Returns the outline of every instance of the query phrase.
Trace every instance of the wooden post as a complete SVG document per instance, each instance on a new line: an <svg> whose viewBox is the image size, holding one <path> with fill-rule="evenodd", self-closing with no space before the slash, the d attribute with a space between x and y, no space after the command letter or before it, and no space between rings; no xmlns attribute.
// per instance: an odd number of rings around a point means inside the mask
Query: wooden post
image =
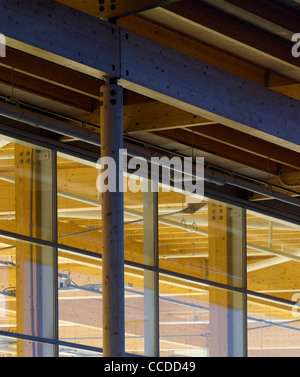
<svg viewBox="0 0 300 377"><path fill-rule="evenodd" d="M36 244L17 241L16 246L16 296L17 318L17 333L53 339L55 332L54 319L55 313L54 286L55 288L54 254L51 248ZM16 232L29 237L52 240L53 232L53 224L52 220L53 206L52 178L53 168L50 150L42 158L39 150L26 146L15 144L15 198ZM40 343L29 342L22 340L18 340L17 347L18 356L54 356L44 352L46 348Z"/></svg>
<svg viewBox="0 0 300 377"><path fill-rule="evenodd" d="M209 267L209 280L222 284L242 288L244 283L245 231L245 210L238 208L229 208L225 205L209 203L208 208ZM245 341L244 301L242 295L225 289L211 287L209 291L210 337L210 357L243 356L245 351L244 345Z"/></svg>

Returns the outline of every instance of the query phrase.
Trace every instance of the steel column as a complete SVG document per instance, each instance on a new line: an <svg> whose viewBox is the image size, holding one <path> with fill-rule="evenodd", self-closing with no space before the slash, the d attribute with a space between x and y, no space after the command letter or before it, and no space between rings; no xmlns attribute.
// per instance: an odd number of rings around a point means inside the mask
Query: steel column
<svg viewBox="0 0 300 377"><path fill-rule="evenodd" d="M104 357L122 357L125 353L125 329L124 306L124 208L123 192L117 183L115 190L101 190L102 212L103 265L103 353ZM123 182L123 165L120 161L119 154L123 145L123 92L122 87L109 81L101 89L101 169L104 169L102 162L104 158L110 158L114 160L115 164L115 171L111 170L107 171L109 180L115 173L115 183Z"/></svg>

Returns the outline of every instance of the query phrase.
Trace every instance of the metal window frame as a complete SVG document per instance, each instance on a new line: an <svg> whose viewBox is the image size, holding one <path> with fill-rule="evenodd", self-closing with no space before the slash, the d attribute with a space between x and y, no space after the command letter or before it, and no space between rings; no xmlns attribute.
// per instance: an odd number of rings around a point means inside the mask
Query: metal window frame
<svg viewBox="0 0 300 377"><path fill-rule="evenodd" d="M10 124L0 122L0 131L2 134L20 141L28 142L43 147L51 149L54 153L55 159L55 166L58 152L91 162L96 163L100 155L100 150L98 151L96 146L92 151L90 143L86 149L86 143L79 141L74 144L65 144L56 140L55 133L51 134L42 132L40 129L32 129L32 127L25 124L19 123L17 128L13 127L17 124L11 121ZM205 188L205 196L210 199L219 201L246 209L254 211L260 214L270 216L275 219L280 219L296 225L300 225L300 219L299 215L291 210L290 206L273 200L271 204L266 206L256 202L250 202L244 199L236 191L227 185L220 187L213 184L207 184ZM273 296L248 290L247 287L243 288L239 288L189 276L171 271L162 269L158 266L149 266L125 260L125 266L148 270L155 272L157 288L159 283L159 276L163 274L209 286L225 289L243 294L245 311L244 312L246 325L247 321L247 296L251 295L255 297L291 306L295 305L295 302L278 298ZM0 230L0 235L11 238L15 238L25 242L30 242L54 248L58 257L58 250L61 249L74 253L98 259L102 259L102 255L63 245L58 242L57 235L57 212L55 207L53 219L56 223L53 229L55 229L55 242L46 241L6 231ZM41 341L55 345L56 349L56 356L58 356L59 346L62 345L94 351L101 352L101 349L85 346L79 346L75 343L67 343L59 340L58 313L58 287L56 287L56 340L38 338L25 335L0 331L0 335L11 337L18 337L30 340ZM132 141L128 144L131 153L139 155L144 149L139 144L135 145ZM247 354L247 337L245 334L245 357ZM55 184L55 191L54 195L57 195L57 185ZM55 167L54 177L56 183L56 168ZM245 331L247 335L247 328L245 325ZM152 156L155 152L151 151ZM54 203L57 203L56 198Z"/></svg>

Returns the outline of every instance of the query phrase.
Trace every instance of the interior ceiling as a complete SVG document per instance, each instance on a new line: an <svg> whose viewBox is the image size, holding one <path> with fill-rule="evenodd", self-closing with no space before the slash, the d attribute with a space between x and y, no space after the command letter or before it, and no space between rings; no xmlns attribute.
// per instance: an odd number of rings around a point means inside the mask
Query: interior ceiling
<svg viewBox="0 0 300 377"><path fill-rule="evenodd" d="M148 1L144 0L142 8L122 9L125 15L113 20L123 27L178 50L274 90L300 100L300 76L299 59L293 58L290 52L292 46L290 38L297 30L300 18L300 5L298 1L239 0L214 0ZM276 145L253 134L253 137L221 125L203 119L173 108L160 108L158 103L134 93L126 91L124 113L125 133L131 137L189 155L205 156L206 162L273 183L281 186L283 179L290 187L300 183L300 156L298 146L291 152L284 143ZM101 81L13 50L8 52L6 60L0 61L0 95L37 106L99 126L98 93ZM59 2L97 17L104 18L97 0L60 0ZM147 111L147 105L151 102L152 111ZM156 5L151 10L149 3ZM136 3L128 1L127 6ZM278 180L279 171L282 179Z"/></svg>

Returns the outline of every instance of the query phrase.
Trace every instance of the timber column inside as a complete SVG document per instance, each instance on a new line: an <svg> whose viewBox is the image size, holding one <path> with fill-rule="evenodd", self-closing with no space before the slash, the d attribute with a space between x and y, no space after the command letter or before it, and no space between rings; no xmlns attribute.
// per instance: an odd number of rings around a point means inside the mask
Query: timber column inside
<svg viewBox="0 0 300 377"><path fill-rule="evenodd" d="M123 189L119 186L119 182L123 183L123 157L118 155L122 153L123 145L123 88L114 81L111 80L101 87L100 97L101 145L101 169L105 169L102 162L109 158L115 161L107 167L107 178L116 183L114 191L114 185L106 185L101 192L102 210L103 265L102 269L103 275L102 281L103 287L103 357L121 357L125 355L125 325L124 302L124 217L123 213L124 209Z"/></svg>

